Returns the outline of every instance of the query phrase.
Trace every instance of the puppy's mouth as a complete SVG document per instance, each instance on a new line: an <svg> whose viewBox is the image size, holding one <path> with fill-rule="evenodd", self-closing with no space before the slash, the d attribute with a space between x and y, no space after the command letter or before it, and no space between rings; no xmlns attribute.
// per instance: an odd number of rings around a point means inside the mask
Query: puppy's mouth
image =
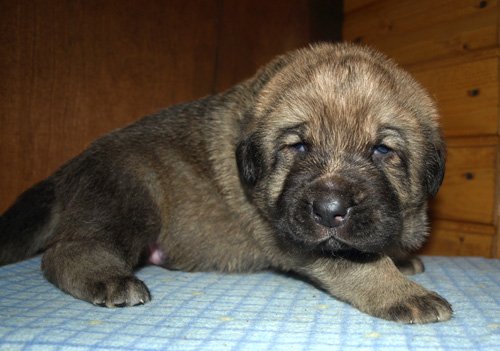
<svg viewBox="0 0 500 351"><path fill-rule="evenodd" d="M326 228L318 228L311 232L305 237L303 236L299 238L296 233L294 234L288 233L287 238L305 251L317 251L326 252L345 251L351 249L360 250L353 243L346 239L346 235L342 234L339 235L339 232L344 232L340 228L333 230Z"/></svg>
<svg viewBox="0 0 500 351"><path fill-rule="evenodd" d="M320 219L315 216L314 211L301 211L294 216L290 216L285 229L285 236L305 251L317 251L333 253L339 251L354 250L367 253L381 253L386 252L390 247L394 245L398 237L395 233L399 232L400 225L397 219L390 216L385 216L383 221L373 220L374 213L363 206L356 206L349 209L343 216L337 215L333 216L330 220Z"/></svg>
<svg viewBox="0 0 500 351"><path fill-rule="evenodd" d="M354 250L367 253L381 253L386 251L390 243L377 240L354 238L352 234L347 227L347 225L334 228L317 228L306 240L300 241L303 248L309 251L317 251L333 253L337 251L343 251Z"/></svg>
<svg viewBox="0 0 500 351"><path fill-rule="evenodd" d="M355 248L349 237L349 222L344 219L339 218L333 219L339 223L334 227L329 227L321 224L316 220L311 221L309 217L307 220L296 217L288 224L288 230L285 231L285 235L287 239L295 243L303 249L307 251L314 251L318 249L324 251L327 247L329 251L336 250L345 250L351 248Z"/></svg>
<svg viewBox="0 0 500 351"><path fill-rule="evenodd" d="M340 223L334 227L327 227L317 223L312 224L312 234L307 241L312 249L323 249L326 247L344 250L349 248L360 249L352 239L352 235L350 233L350 223L348 218L339 218L334 219Z"/></svg>

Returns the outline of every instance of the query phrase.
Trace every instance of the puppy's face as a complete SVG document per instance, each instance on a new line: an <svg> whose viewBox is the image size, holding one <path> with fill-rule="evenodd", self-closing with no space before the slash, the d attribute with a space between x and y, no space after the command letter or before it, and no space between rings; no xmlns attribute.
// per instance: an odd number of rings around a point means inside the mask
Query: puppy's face
<svg viewBox="0 0 500 351"><path fill-rule="evenodd" d="M249 195L262 214L271 222L279 235L305 249L332 252L355 249L360 251L394 253L419 247L426 237L426 197L436 193L444 176L444 147L436 121L437 114L433 104L421 87L408 75L393 64L371 51L352 46L318 47L308 54L297 52L280 63L280 68L260 92L258 103L248 118L244 137L237 150L238 166Z"/></svg>

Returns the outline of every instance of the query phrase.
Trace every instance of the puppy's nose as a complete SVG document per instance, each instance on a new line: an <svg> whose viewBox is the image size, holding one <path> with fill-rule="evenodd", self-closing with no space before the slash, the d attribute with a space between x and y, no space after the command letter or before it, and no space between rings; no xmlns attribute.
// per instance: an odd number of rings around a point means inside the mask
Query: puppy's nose
<svg viewBox="0 0 500 351"><path fill-rule="evenodd" d="M324 226L331 228L337 227L344 223L347 214L349 209L349 205L339 197L335 197L327 200L314 201L312 208L313 212L313 216L316 222Z"/></svg>

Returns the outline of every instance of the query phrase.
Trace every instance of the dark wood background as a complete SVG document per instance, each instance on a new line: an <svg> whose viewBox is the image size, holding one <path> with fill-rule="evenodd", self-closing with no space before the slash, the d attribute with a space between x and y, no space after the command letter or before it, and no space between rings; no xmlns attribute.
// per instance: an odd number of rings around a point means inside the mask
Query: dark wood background
<svg viewBox="0 0 500 351"><path fill-rule="evenodd" d="M321 40L340 40L342 1L300 0L155 0L10 0L0 2L0 213L4 211L22 191L54 172L60 164L78 154L93 140L104 133L132 122L163 107L224 90L252 74L275 55Z"/></svg>

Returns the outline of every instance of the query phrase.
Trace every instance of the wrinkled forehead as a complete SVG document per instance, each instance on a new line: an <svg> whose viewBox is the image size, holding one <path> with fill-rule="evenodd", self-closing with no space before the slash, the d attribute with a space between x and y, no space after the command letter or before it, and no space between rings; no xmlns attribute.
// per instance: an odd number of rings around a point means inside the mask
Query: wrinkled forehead
<svg viewBox="0 0 500 351"><path fill-rule="evenodd" d="M261 126L269 130L285 129L300 125L310 136L318 138L326 136L338 139L352 134L345 131L351 131L359 137L368 139L359 141L364 144L377 133L380 126L397 124L400 118L406 129L418 126L416 121L406 115L411 114L406 95L411 95L411 87L404 87L388 68L379 63L369 62L360 59L352 58L338 62L327 61L301 67L290 67L290 70L281 72L275 79L270 81L260 98L258 114L262 115Z"/></svg>

